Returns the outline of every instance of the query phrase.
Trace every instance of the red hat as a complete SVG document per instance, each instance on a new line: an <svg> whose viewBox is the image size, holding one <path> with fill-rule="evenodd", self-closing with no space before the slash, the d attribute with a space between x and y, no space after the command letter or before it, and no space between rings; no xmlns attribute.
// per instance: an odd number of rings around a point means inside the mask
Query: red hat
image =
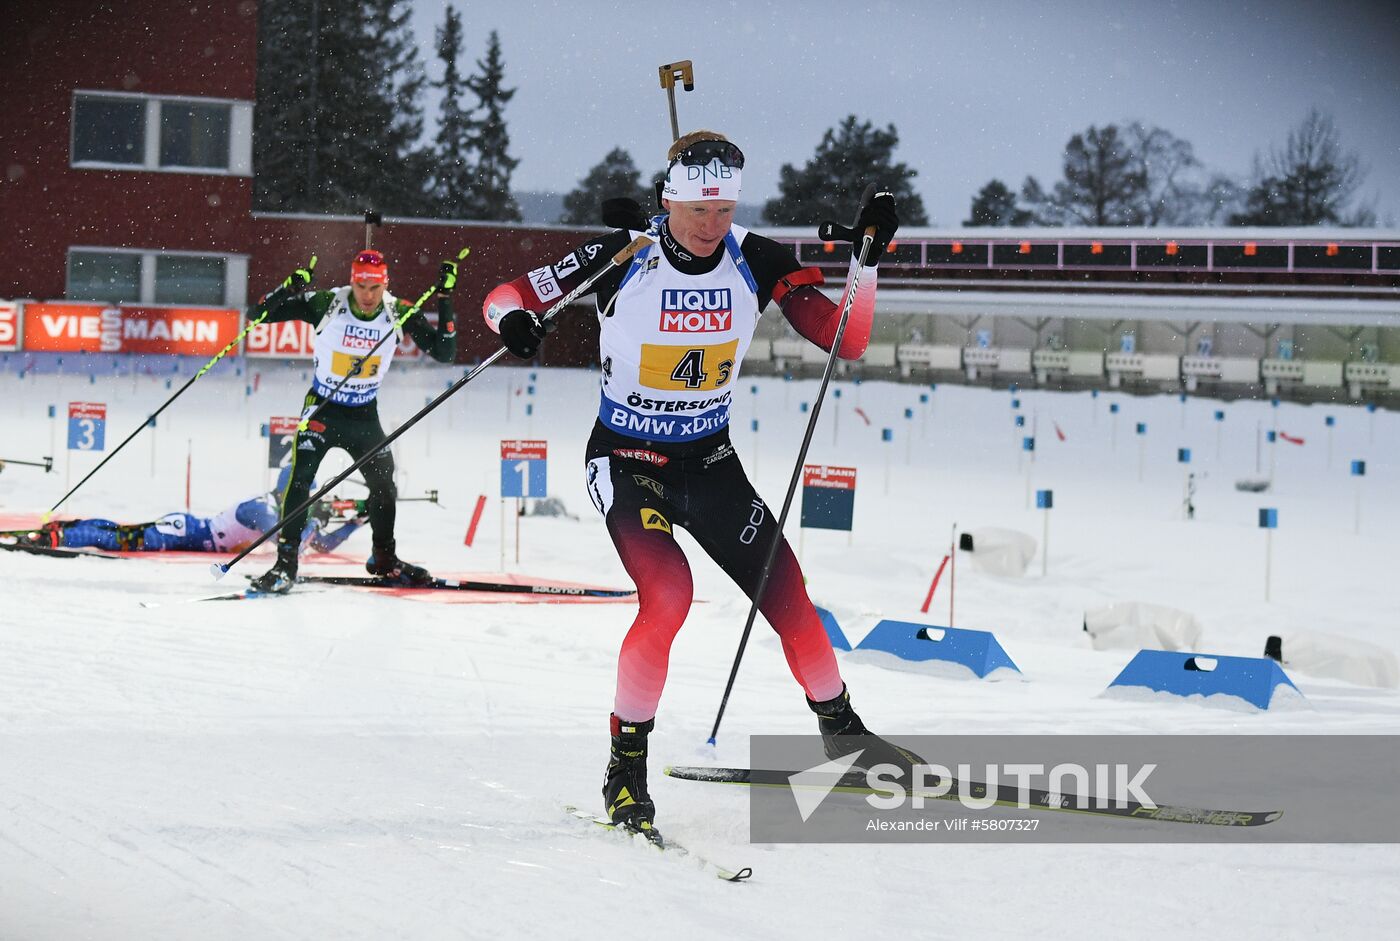
<svg viewBox="0 0 1400 941"><path fill-rule="evenodd" d="M381 252L367 249L359 253L352 262L351 271L351 283L387 283L388 277L388 267Z"/></svg>

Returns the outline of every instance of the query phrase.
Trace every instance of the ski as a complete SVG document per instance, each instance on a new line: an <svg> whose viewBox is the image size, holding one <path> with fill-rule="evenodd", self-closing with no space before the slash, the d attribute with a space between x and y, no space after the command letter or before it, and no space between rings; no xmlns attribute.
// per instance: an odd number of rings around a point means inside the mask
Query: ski
<svg viewBox="0 0 1400 941"><path fill-rule="evenodd" d="M1046 810L1100 817L1215 826L1262 827L1279 819L1283 811L1241 811L1161 805L1151 808L1132 801L1101 806L1085 801L1086 807L1075 806L1081 802L1075 794L1055 793L1045 789L1032 788L1025 791L1028 807L1020 809ZM822 781L805 773L781 770L716 767L667 766L662 773L678 779L748 786L790 788L799 787L825 789L841 793L862 794L886 793L868 785L864 772L854 771L844 774L827 789L830 777ZM989 787L980 781L961 782L955 780L949 793L940 795L925 791L925 797L957 801L962 793L981 802L989 796ZM1018 789L1013 785L1000 785L996 791L994 805L1004 807L1020 808ZM805 779L795 784L792 778L801 773Z"/></svg>
<svg viewBox="0 0 1400 941"><path fill-rule="evenodd" d="M291 593L262 592L250 588L240 591L230 592L213 595L169 601L139 601L140 606L144 608L155 608L182 604L223 601L257 600L284 597ZM297 592L297 595L315 593L313 589Z"/></svg>
<svg viewBox="0 0 1400 941"><path fill-rule="evenodd" d="M565 805L564 810L567 815L579 820L589 822L606 830L613 831L628 837L641 836L651 845L662 851L678 857L687 857L699 863L703 869L712 873L722 880L730 882L743 882L752 876L752 869L748 866L734 871L720 866L692 852L672 839L664 838L657 830L642 831L618 826L606 817L583 810L571 805Z"/></svg>
<svg viewBox="0 0 1400 941"><path fill-rule="evenodd" d="M77 558L82 557L112 560L119 560L124 557L83 549L43 546L22 543L15 541L8 534L0 535L0 550L13 551L56 558Z"/></svg>
<svg viewBox="0 0 1400 941"><path fill-rule="evenodd" d="M581 597L619 598L635 596L635 590L534 584L516 584L512 583L434 578L429 584L414 584L379 576L310 576L298 576L298 583L320 584L375 588L469 591Z"/></svg>
<svg viewBox="0 0 1400 941"><path fill-rule="evenodd" d="M520 584L479 581L462 581L434 578L431 583L418 585L378 576L324 576L310 575L297 577L297 586L338 586L423 591L445 590L495 592L560 596L614 598L635 596L635 590ZM278 595L247 589L239 592L231 592L176 601L142 601L141 607L153 608L166 605L273 597ZM298 589L296 594L305 594L315 588Z"/></svg>

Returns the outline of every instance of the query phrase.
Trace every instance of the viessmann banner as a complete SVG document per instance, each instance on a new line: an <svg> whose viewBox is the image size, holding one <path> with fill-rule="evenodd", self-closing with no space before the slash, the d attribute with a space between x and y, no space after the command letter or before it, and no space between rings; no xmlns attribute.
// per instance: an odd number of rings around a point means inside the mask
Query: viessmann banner
<svg viewBox="0 0 1400 941"><path fill-rule="evenodd" d="M216 309L94 304L56 303L24 303L22 319L23 327L21 348L27 351L76 353L85 352L212 356L233 340L241 328L239 311L235 309Z"/></svg>

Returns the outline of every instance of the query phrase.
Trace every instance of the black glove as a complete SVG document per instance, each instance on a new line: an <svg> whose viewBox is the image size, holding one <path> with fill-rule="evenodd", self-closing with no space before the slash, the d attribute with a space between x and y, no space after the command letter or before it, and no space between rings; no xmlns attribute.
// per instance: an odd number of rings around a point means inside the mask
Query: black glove
<svg viewBox="0 0 1400 941"><path fill-rule="evenodd" d="M311 259L307 266L296 270L283 281L281 287L291 293L297 293L305 290L312 282L317 259L315 255Z"/></svg>
<svg viewBox="0 0 1400 941"><path fill-rule="evenodd" d="M503 315L498 325L500 335L504 344L513 355L523 359L528 359L535 356L546 333L546 327L537 314L529 310L517 308L509 311Z"/></svg>
<svg viewBox="0 0 1400 941"><path fill-rule="evenodd" d="M450 294L455 286L457 280L458 266L456 262L451 260L444 260L440 266L439 273L439 278L436 284L436 291L440 294Z"/></svg>
<svg viewBox="0 0 1400 941"><path fill-rule="evenodd" d="M886 248L894 236L899 226L899 220L893 193L881 190L874 193L860 209L855 227L854 251L858 254L863 234L867 228L873 226L875 230L873 241L866 255L866 264L871 267L878 264Z"/></svg>

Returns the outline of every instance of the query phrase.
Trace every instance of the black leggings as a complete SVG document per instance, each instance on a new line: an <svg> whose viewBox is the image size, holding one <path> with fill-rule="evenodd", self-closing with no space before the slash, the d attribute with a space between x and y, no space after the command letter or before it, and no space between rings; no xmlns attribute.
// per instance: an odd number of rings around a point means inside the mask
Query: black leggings
<svg viewBox="0 0 1400 941"><path fill-rule="evenodd" d="M342 448L357 460L385 438L375 403L363 406L352 407L333 404L326 406L295 439L292 454L292 472L287 488L281 496L281 511L298 506L310 495L312 482L325 455L334 448ZM366 508L375 549L393 549L397 493L394 478L394 462L390 449L386 447L359 468L369 489ZM279 535L279 557L295 556L308 513L304 510L289 518ZM311 409L321 400L309 393L304 408Z"/></svg>

